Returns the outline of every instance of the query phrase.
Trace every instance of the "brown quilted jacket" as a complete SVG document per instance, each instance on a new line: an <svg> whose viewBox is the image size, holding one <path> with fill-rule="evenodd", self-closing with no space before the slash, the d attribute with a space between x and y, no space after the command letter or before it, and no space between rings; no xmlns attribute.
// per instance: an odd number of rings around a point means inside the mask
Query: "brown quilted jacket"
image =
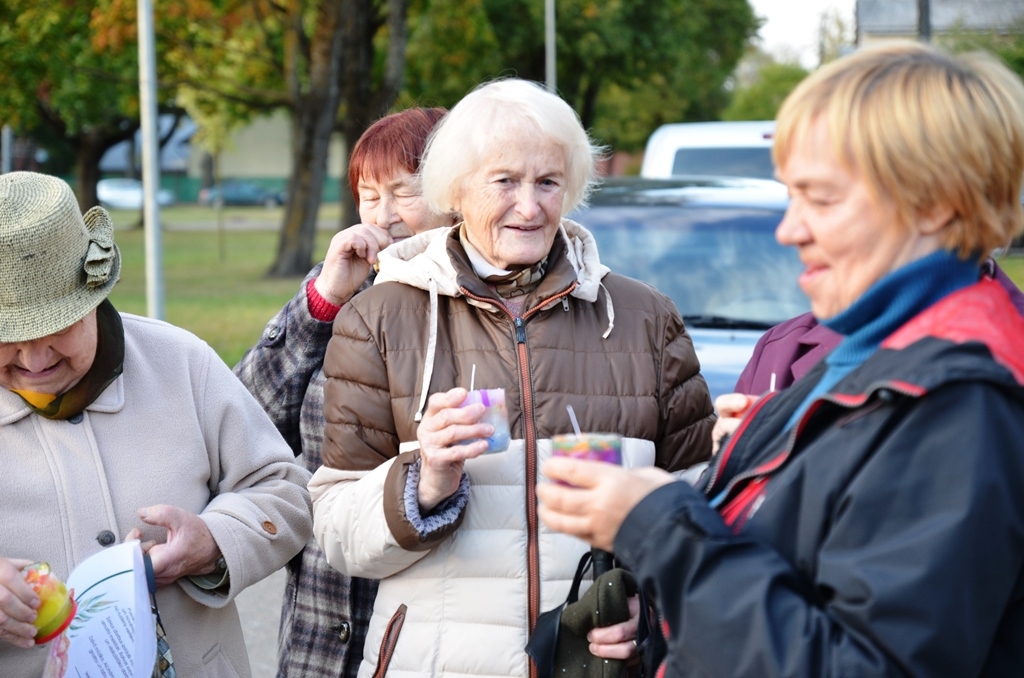
<svg viewBox="0 0 1024 678"><path fill-rule="evenodd" d="M469 385L472 366L476 365L476 388L505 388L513 439L572 432L565 406L572 404L583 430L617 432L625 436L655 441L657 466L676 471L709 458L713 409L690 338L671 300L642 282L610 273L601 278L600 300L589 302L572 297L571 290L577 283L577 273L566 257L566 240L557 237L550 256L549 272L524 305L521 344L515 322L485 283L476 276L459 241L457 226L446 235L445 249L456 272L460 296L438 296L437 346L428 394ZM429 333L430 292L380 277L377 285L354 298L339 314L325 360L325 414L327 425L323 454L325 466L351 470L370 470L398 453L399 442L416 441L415 415L419 408ZM614 305L614 329L603 339L609 323L604 296Z"/></svg>

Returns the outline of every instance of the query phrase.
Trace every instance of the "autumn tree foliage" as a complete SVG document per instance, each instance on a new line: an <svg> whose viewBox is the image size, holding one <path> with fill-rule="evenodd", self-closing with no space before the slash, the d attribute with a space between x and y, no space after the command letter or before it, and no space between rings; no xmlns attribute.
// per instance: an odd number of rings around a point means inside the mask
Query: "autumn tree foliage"
<svg viewBox="0 0 1024 678"><path fill-rule="evenodd" d="M0 5L0 119L24 131L44 127L50 136L63 140L74 150L78 200L83 210L97 204L96 185L99 179L99 161L110 146L133 137L139 126L139 94L136 41L120 32L103 30L105 13L110 5L100 0L4 0ZM166 92L160 101L165 110L171 108L170 98Z"/></svg>

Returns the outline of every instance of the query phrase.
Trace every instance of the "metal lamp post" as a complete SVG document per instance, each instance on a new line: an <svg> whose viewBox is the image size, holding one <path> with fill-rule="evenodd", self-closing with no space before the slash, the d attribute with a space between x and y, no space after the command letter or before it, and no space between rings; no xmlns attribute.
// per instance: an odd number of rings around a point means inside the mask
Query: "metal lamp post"
<svg viewBox="0 0 1024 678"><path fill-rule="evenodd" d="M147 316L158 319L164 319L164 301L162 267L162 232L157 194L160 181L156 92L155 44L152 0L138 0L137 7L138 18L140 109L142 148L142 171L143 175Z"/></svg>
<svg viewBox="0 0 1024 678"><path fill-rule="evenodd" d="M552 93L556 92L557 87L556 80L556 58L555 35L555 0L545 0L545 57L546 87Z"/></svg>

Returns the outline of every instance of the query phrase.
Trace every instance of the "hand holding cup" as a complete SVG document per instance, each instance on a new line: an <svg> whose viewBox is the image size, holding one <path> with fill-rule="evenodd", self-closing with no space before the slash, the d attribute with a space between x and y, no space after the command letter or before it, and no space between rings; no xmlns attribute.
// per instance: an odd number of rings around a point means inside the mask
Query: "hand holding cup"
<svg viewBox="0 0 1024 678"><path fill-rule="evenodd" d="M420 447L420 476L417 491L421 510L427 513L458 490L465 461L483 454L489 448L485 438L494 435L494 426L481 421L486 410L482 403L474 403L461 407L467 396L467 389L457 387L446 392L431 394L422 420L417 430L417 437Z"/></svg>

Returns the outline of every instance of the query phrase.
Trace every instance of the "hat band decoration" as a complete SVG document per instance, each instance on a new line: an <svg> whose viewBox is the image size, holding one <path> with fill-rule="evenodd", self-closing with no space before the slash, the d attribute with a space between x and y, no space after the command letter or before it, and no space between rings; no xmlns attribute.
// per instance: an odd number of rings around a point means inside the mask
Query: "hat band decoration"
<svg viewBox="0 0 1024 678"><path fill-rule="evenodd" d="M113 239L113 224L105 210L93 208L84 215L84 219L90 233L89 243L83 266L87 278L86 283L89 288L101 287L106 284L110 277L116 256L116 250Z"/></svg>

